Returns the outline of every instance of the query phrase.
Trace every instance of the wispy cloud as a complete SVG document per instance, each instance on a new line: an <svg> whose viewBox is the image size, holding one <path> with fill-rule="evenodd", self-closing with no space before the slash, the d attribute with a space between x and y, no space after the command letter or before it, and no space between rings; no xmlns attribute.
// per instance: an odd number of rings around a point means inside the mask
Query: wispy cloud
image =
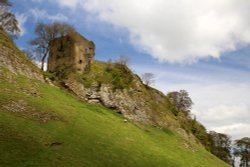
<svg viewBox="0 0 250 167"><path fill-rule="evenodd" d="M60 6L65 7L72 8L70 9L75 9L77 6L78 5L82 3L84 1L78 0L48 0L52 2L57 2Z"/></svg>
<svg viewBox="0 0 250 167"><path fill-rule="evenodd" d="M26 22L28 17L26 14L22 14L16 13L15 15L18 22L19 27L21 32L20 33L21 36L25 34L26 30L24 25L25 25Z"/></svg>
<svg viewBox="0 0 250 167"><path fill-rule="evenodd" d="M67 21L68 19L68 17L61 13L54 14L50 14L45 10L41 10L36 8L34 9L30 9L30 11L29 11L33 17L37 20L43 20L58 21Z"/></svg>

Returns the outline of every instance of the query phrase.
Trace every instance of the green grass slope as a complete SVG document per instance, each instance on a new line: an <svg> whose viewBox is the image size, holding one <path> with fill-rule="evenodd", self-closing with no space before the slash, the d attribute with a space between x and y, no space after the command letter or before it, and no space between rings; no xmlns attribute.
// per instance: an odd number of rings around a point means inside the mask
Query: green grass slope
<svg viewBox="0 0 250 167"><path fill-rule="evenodd" d="M100 167L184 167L223 167L227 165L209 153L203 148L196 144L192 143L173 132L155 127L149 127L140 125L130 122L124 122L124 118L108 109L99 106L82 103L73 96L66 92L58 88L47 85L35 80L28 79L23 76L14 74L3 68L0 68L0 166L5 167Z"/></svg>

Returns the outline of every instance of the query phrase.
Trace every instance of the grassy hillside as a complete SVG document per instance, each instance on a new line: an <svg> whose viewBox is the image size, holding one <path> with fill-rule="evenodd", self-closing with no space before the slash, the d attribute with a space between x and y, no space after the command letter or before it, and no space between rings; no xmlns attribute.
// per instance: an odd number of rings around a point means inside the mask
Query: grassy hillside
<svg viewBox="0 0 250 167"><path fill-rule="evenodd" d="M34 80L28 79L20 75L16 75L1 67L0 72L0 167L53 167L57 166L64 167L99 166L130 167L151 167L155 166L164 167L211 167L218 166L222 167L227 165L206 151L201 147L188 141L177 134L168 130L162 130L156 127L150 127L139 125L129 122L124 122L124 118L108 109L96 105L84 104L68 93L56 87L52 87Z"/></svg>

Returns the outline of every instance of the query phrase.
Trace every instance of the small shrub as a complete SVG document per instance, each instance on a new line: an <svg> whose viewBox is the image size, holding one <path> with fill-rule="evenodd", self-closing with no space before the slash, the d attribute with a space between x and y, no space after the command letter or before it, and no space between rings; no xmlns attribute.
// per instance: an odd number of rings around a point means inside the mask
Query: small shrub
<svg viewBox="0 0 250 167"><path fill-rule="evenodd" d="M107 63L98 62L94 62L91 67L91 69L88 73L82 74L81 73L81 77L78 78L79 81L85 85L83 86L89 87L93 84L99 84L99 85L103 84L107 84L112 85L114 89L123 89L127 88L132 84L133 80L133 75L129 69L124 65L117 63L112 63L112 61L108 61Z"/></svg>
<svg viewBox="0 0 250 167"><path fill-rule="evenodd" d="M57 80L57 78L55 74L50 72L45 72L43 73L44 77L48 78L53 81Z"/></svg>

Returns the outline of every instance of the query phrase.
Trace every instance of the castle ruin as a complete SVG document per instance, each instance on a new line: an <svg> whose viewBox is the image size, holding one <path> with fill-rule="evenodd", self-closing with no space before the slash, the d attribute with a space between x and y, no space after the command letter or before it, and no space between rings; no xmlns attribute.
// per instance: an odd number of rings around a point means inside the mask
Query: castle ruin
<svg viewBox="0 0 250 167"><path fill-rule="evenodd" d="M62 69L70 68L76 71L81 73L89 71L90 69L91 64L94 58L95 52L95 44L91 41L88 40L79 34L79 33L76 32L69 35L62 37L54 39L49 43L49 51L48 66L47 70L50 72L54 72L59 71Z"/></svg>

